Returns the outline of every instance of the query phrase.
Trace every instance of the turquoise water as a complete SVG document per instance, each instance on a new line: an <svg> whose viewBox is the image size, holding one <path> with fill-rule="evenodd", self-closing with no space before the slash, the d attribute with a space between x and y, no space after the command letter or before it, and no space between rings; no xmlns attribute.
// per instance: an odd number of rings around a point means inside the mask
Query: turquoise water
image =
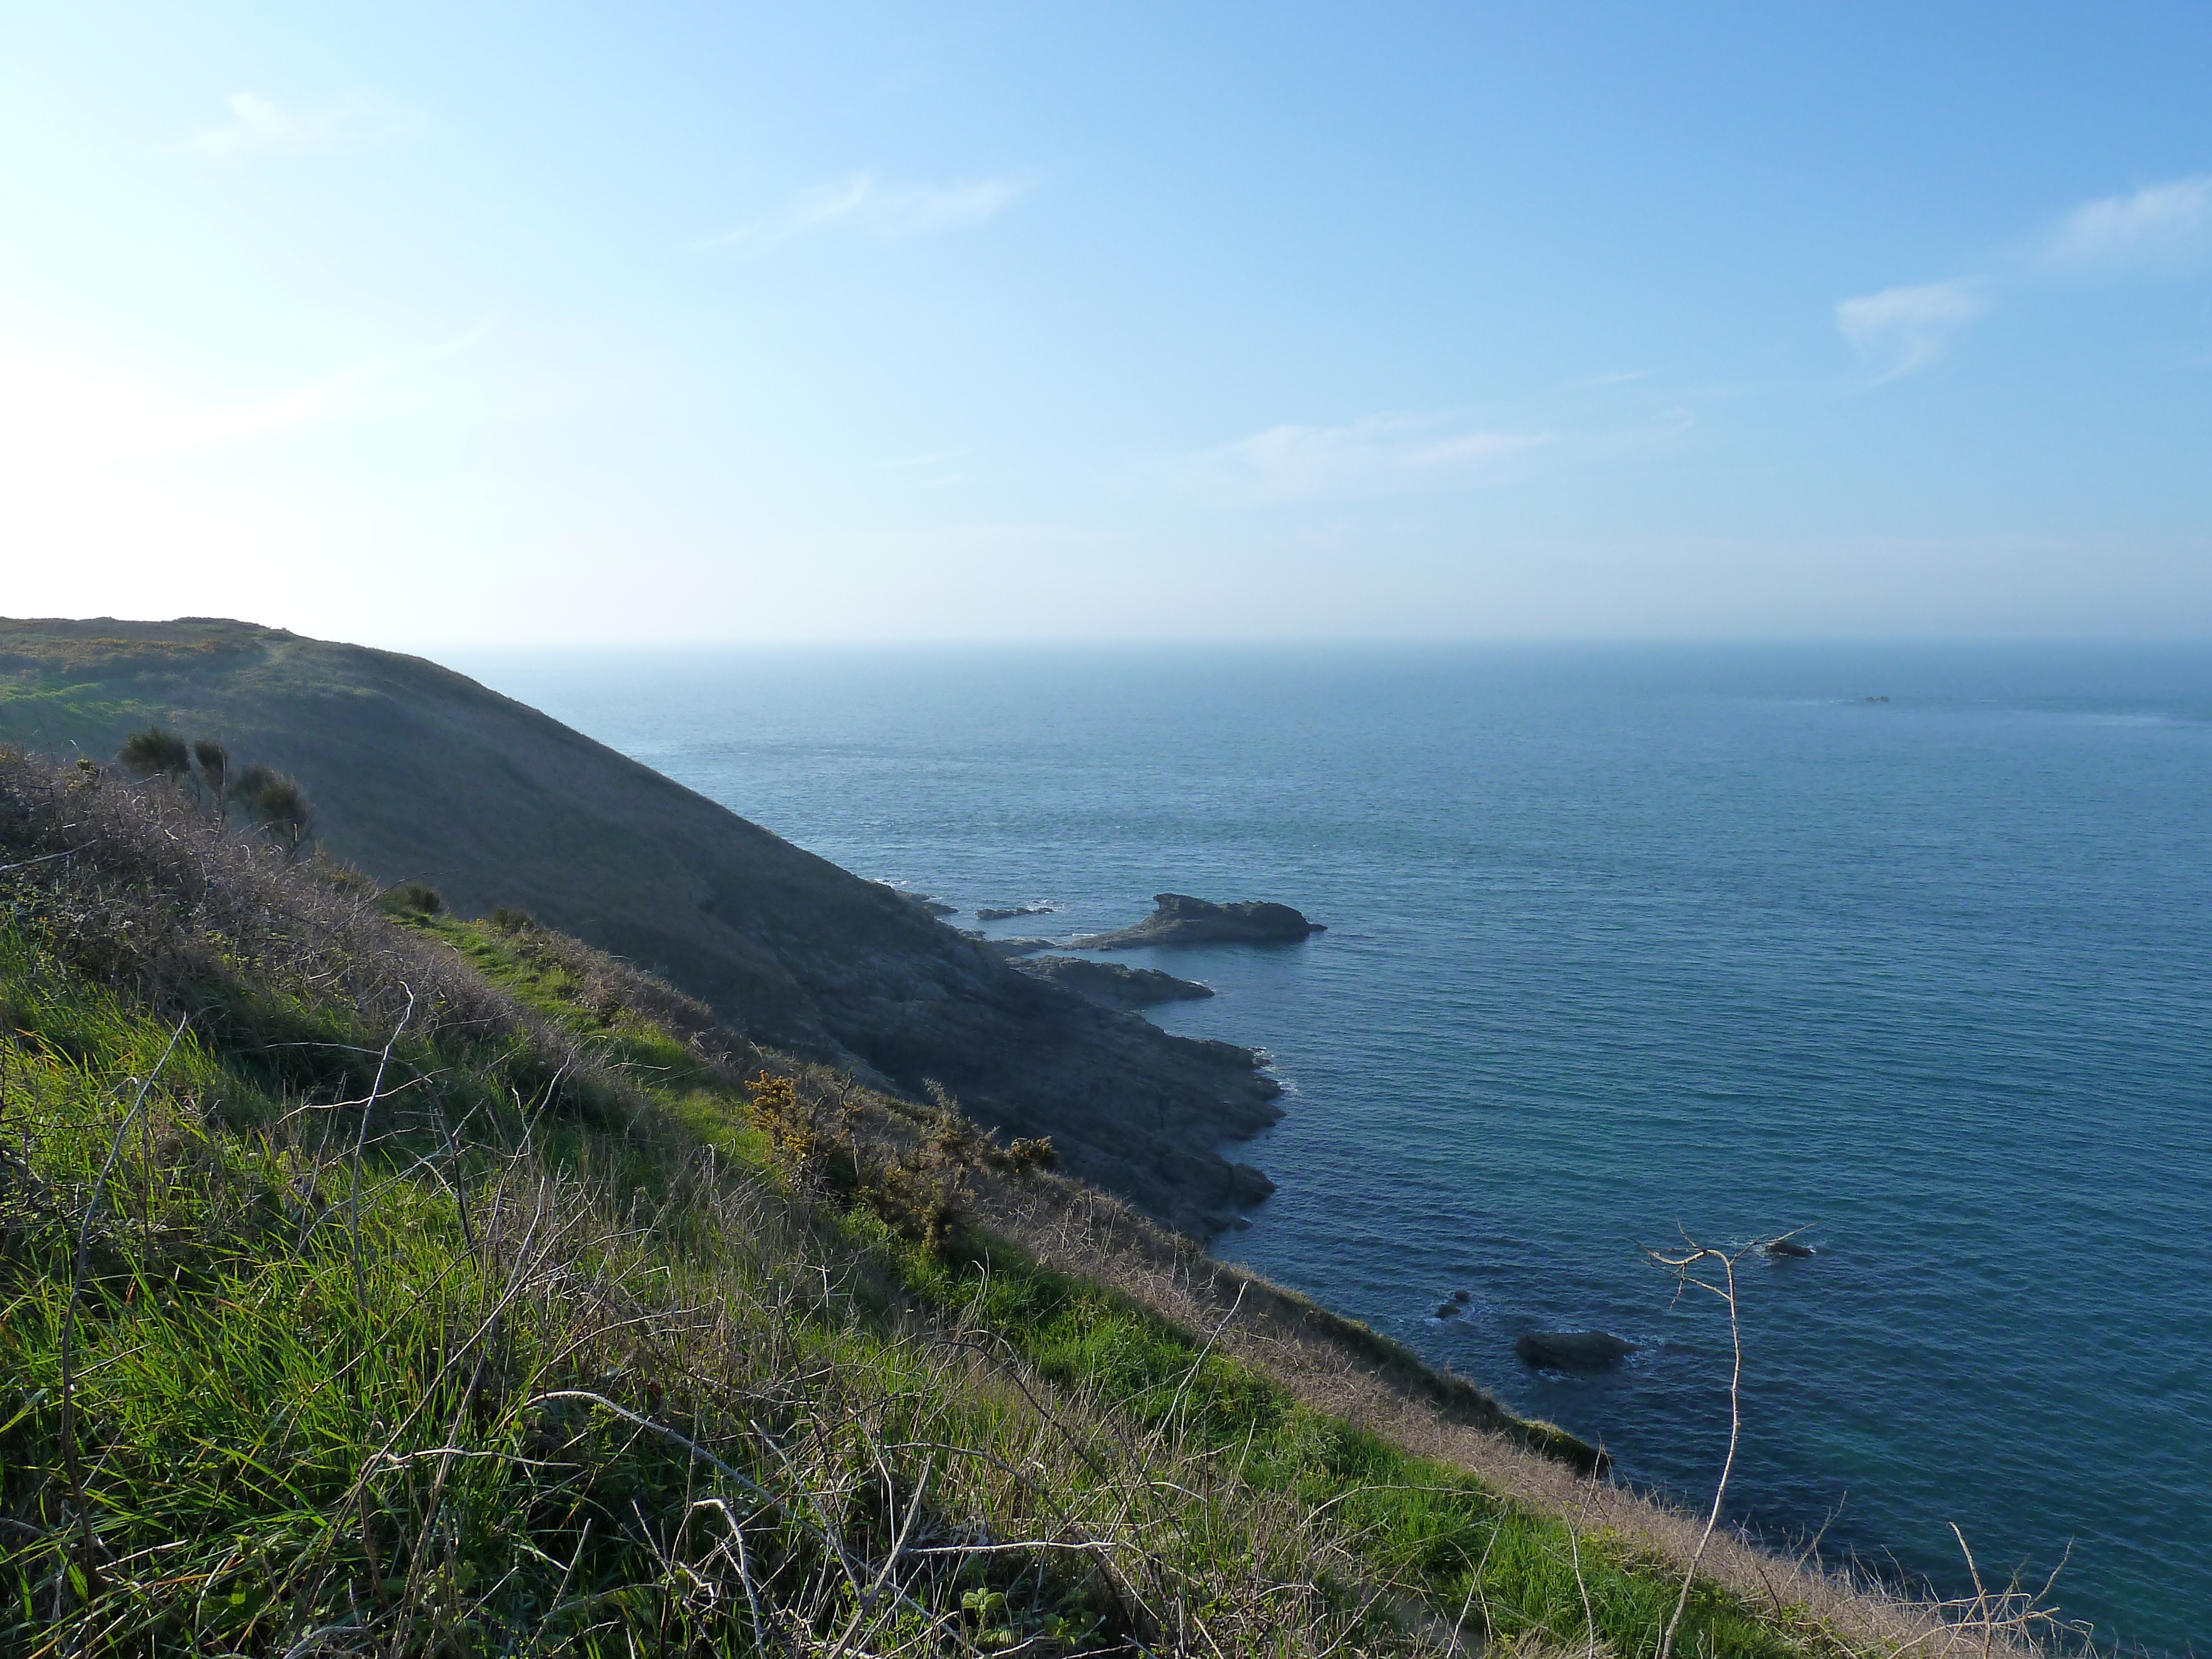
<svg viewBox="0 0 2212 1659"><path fill-rule="evenodd" d="M1709 1297L1680 1305L1638 1249L1691 1235L1724 1246L1803 1225L1818 1255L1745 1273L1746 1432L1731 1512L1778 1534L1827 1528L1824 1547L1960 1589L1956 1522L1986 1570L2047 1572L2072 1546L2057 1599L2108 1638L2175 1651L2212 1642L2212 664L2197 650L1597 648L735 652L485 659L459 665L842 865L974 907L1049 900L1062 910L991 931L1067 933L1133 921L1159 889L1287 901L1330 926L1304 946L1124 955L1212 983L1217 998L1158 1012L1171 1029L1265 1046L1289 1091L1282 1125L1242 1151L1281 1187L1221 1248L1612 1449L1625 1474L1687 1495L1708 1492L1725 1448L1727 1327ZM1596 1326L1647 1345L1621 1372L1580 1382L1527 1371L1510 1352L1521 1331ZM1431 1316L1455 1289L1472 1294L1465 1318Z"/></svg>

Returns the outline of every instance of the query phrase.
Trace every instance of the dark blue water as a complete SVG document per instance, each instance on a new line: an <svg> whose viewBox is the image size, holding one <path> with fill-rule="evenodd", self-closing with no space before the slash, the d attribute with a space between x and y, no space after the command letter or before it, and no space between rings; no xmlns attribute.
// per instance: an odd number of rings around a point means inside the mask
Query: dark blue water
<svg viewBox="0 0 2212 1659"><path fill-rule="evenodd" d="M2110 1637L2177 1650L2212 1639L2212 665L2199 650L1595 648L1074 651L756 650L467 661L471 671L845 866L975 907L1050 900L1062 911L993 931L1068 933L1134 921L1159 889L1291 902L1330 926L1303 947L1125 956L1209 981L1218 997L1159 1012L1164 1025L1265 1046L1290 1090L1284 1123L1244 1151L1281 1188L1223 1249L1612 1449L1626 1474L1687 1495L1709 1490L1725 1449L1727 1326L1711 1297L1680 1304L1639 1249L1691 1236L1724 1246L1806 1225L1811 1260L1745 1264L1746 1429L1733 1509L1775 1532L1828 1526L1826 1543L1959 1588L1956 1522L1987 1570L2047 1571L2072 1547L2057 1599ZM1525 1370L1510 1350L1523 1330L1592 1326L1637 1338L1646 1352L1616 1376L1577 1382ZM1454 1289L1473 1293L1467 1317L1431 1316Z"/></svg>

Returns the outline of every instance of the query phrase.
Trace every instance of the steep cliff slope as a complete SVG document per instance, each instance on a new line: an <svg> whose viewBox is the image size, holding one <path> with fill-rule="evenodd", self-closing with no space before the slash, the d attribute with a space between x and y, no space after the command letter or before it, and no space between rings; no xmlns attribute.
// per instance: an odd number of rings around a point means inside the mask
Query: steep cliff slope
<svg viewBox="0 0 2212 1659"><path fill-rule="evenodd" d="M1067 1168L1188 1231L1269 1189L1264 1177L1213 1150L1273 1121L1274 1086L1239 1048L1181 1039L1023 974L878 884L860 879L524 705L426 660L218 618L150 623L0 620L0 739L107 763L127 732L154 721L298 776L318 808L317 833L333 853L385 882L427 881L464 915L509 905L665 975L757 1040L831 1061L913 1095L940 1084L979 1121L1054 1139Z"/></svg>

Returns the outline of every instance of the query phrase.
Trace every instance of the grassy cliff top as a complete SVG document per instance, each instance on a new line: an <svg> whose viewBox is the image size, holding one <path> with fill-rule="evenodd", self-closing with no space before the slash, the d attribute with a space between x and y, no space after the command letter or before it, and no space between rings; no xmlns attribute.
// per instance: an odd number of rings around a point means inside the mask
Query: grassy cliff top
<svg viewBox="0 0 2212 1659"><path fill-rule="evenodd" d="M423 659L214 618L156 623L0 620L0 739L50 757L110 762L128 733L155 724L298 778L314 805L322 844L380 882L426 881L465 915L512 908L662 975L751 1037L840 1066L884 1089L925 1099L933 1083L956 1091L975 1115L1015 1136L1053 1135L1068 1166L1186 1231L1204 1232L1235 1204L1267 1190L1258 1172L1235 1169L1214 1150L1273 1121L1275 1086L1233 1050L1176 1038L1024 974L904 902L532 709Z"/></svg>

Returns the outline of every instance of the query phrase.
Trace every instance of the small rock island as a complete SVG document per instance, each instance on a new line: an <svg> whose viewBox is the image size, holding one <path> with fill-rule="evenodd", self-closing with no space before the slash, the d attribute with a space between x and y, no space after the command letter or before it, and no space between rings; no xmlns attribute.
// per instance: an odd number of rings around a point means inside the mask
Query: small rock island
<svg viewBox="0 0 2212 1659"><path fill-rule="evenodd" d="M1111 933L1078 938L1067 948L1104 951L1154 945L1230 943L1277 944L1299 941L1326 928L1288 905L1263 902L1218 903L1185 895L1164 892L1155 896L1155 913L1131 927Z"/></svg>

